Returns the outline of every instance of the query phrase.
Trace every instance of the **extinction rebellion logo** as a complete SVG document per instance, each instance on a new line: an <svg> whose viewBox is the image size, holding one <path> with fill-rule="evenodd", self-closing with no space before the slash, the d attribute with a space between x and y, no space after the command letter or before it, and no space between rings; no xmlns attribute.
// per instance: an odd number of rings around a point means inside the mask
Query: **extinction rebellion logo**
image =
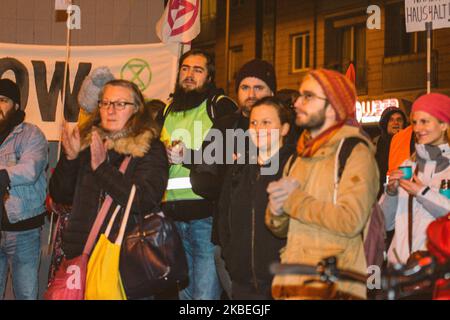
<svg viewBox="0 0 450 320"><path fill-rule="evenodd" d="M174 0L169 3L169 8L168 23L170 27L171 31L170 36L174 36L178 35L191 28L194 24L198 15L199 11L199 0L195 0L195 4L190 2L186 0ZM176 21L179 19L184 20L185 18L184 16L189 14L192 13L192 15L189 20L186 21L183 25L175 27ZM176 15L173 17L174 12Z"/></svg>
<svg viewBox="0 0 450 320"><path fill-rule="evenodd" d="M134 83L138 86L141 91L145 91L149 86L152 78L152 74L150 66L148 62L141 59L135 58L128 61L122 68L120 74L121 78L128 80Z"/></svg>

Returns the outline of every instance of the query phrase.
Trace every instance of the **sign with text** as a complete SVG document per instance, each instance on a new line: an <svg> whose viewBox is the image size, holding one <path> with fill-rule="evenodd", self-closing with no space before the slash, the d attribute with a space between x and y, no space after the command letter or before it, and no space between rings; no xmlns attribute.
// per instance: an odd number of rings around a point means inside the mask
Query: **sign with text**
<svg viewBox="0 0 450 320"><path fill-rule="evenodd" d="M20 86L22 107L26 114L26 121L39 126L49 140L58 140L63 114L66 121L75 123L78 119L79 109L77 98L82 83L86 76L94 69L101 66L107 66L117 79L125 79L133 82L138 85L146 99L154 99L167 100L175 85L176 79L179 48L178 44L158 44L107 46L88 46L72 47L67 77L68 81L65 96L65 105L62 106L62 96L66 46L24 45L0 43L0 78L8 78L14 81Z"/></svg>
<svg viewBox="0 0 450 320"><path fill-rule="evenodd" d="M384 110L389 107L399 107L399 103L398 99L385 99L383 100L359 101L357 101L356 106L356 113L357 121L361 123L376 123L380 121L381 115Z"/></svg>
<svg viewBox="0 0 450 320"><path fill-rule="evenodd" d="M55 0L55 10L63 10L65 11L70 6L72 1L68 0Z"/></svg>
<svg viewBox="0 0 450 320"><path fill-rule="evenodd" d="M405 0L405 15L406 29L407 33L421 31L426 31L426 22L432 22L432 29L450 28L450 0Z"/></svg>

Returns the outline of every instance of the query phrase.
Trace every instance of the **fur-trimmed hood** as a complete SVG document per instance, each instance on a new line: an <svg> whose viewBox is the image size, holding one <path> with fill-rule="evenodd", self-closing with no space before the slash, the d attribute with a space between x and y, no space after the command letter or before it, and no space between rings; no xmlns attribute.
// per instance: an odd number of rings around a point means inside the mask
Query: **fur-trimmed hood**
<svg viewBox="0 0 450 320"><path fill-rule="evenodd" d="M142 105L135 114L129 119L125 129L117 133L110 133L99 126L101 122L100 118L99 109L93 113L89 114L78 126L80 130L81 150L83 150L90 146L91 142L92 131L94 130L98 132L102 140L107 142L107 149L116 151L117 153L125 155L130 155L134 157L143 157L149 150L154 139L159 139L160 129L157 124L152 115L152 110Z"/></svg>
<svg viewBox="0 0 450 320"><path fill-rule="evenodd" d="M151 142L157 137L152 129L145 130L139 134L133 135L130 133L112 135L108 133L101 128L97 127L93 127L93 130L95 130L99 133L102 140L106 140L107 150L113 150L120 154L126 155L130 155L134 157L143 157L150 149ZM81 138L81 151L89 147L91 142L92 132Z"/></svg>

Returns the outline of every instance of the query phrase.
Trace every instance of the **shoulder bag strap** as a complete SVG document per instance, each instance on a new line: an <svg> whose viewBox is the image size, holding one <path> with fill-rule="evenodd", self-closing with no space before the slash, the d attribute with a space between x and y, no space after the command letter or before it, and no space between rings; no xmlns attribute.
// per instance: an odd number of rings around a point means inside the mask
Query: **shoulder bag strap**
<svg viewBox="0 0 450 320"><path fill-rule="evenodd" d="M98 213L95 221L92 227L83 251L83 254L89 255L92 250L98 235L101 227L106 217L110 207L113 202L111 196L107 195ZM125 173L127 167L131 159L131 156L127 156L123 161L119 169L121 173Z"/></svg>
<svg viewBox="0 0 450 320"><path fill-rule="evenodd" d="M410 195L408 197L408 238L409 254L413 253L412 252L412 239L413 227L412 229L413 223L413 197L414 196Z"/></svg>
<svg viewBox="0 0 450 320"><path fill-rule="evenodd" d="M133 202L136 191L136 186L132 185L125 212L124 216L122 219L121 225L119 231L119 233L116 239L115 244L120 246L122 243L124 236L126 226L129 218L132 202ZM116 218L119 211L120 211L121 207L122 206L118 205L117 206L109 222L105 232L105 237L109 237L111 231Z"/></svg>
<svg viewBox="0 0 450 320"><path fill-rule="evenodd" d="M413 253L412 252L413 236L413 200L414 196L413 195L409 195L408 198L408 238L409 254ZM418 174L418 168L416 165L416 168L414 172L414 176Z"/></svg>

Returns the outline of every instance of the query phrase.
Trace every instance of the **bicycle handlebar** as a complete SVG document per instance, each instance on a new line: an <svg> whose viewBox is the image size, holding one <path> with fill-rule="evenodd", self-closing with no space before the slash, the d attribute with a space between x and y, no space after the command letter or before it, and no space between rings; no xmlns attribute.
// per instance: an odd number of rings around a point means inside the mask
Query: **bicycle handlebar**
<svg viewBox="0 0 450 320"><path fill-rule="evenodd" d="M285 275L289 274L296 275L301 275L320 276L321 280L329 282L334 282L338 280L346 280L353 281L365 284L367 280L367 276L353 271L347 270L341 270L336 267L336 257L330 257L324 259L315 266L302 264L286 264L274 263L270 266L270 270L272 274L281 274Z"/></svg>
<svg viewBox="0 0 450 320"><path fill-rule="evenodd" d="M290 274L311 275L317 275L319 274L318 270L318 266L305 265L301 264L286 264L274 263L270 265L270 271L272 274L276 274L285 275Z"/></svg>
<svg viewBox="0 0 450 320"><path fill-rule="evenodd" d="M405 292L400 293L400 289L404 287L413 285L421 281L428 280L432 280L439 277L439 274L450 276L450 262L444 265L437 265L435 258L431 257L424 257L417 264L411 267L407 267L403 265L397 265L390 269L386 274L382 276L382 288L388 291L392 297L404 297L412 294ZM271 274L282 275L296 275L319 276L321 281L328 282L335 282L339 280L351 281L366 284L367 276L350 270L341 270L336 267L337 262L335 256L324 259L315 266L302 264L289 264L273 263L270 267Z"/></svg>

